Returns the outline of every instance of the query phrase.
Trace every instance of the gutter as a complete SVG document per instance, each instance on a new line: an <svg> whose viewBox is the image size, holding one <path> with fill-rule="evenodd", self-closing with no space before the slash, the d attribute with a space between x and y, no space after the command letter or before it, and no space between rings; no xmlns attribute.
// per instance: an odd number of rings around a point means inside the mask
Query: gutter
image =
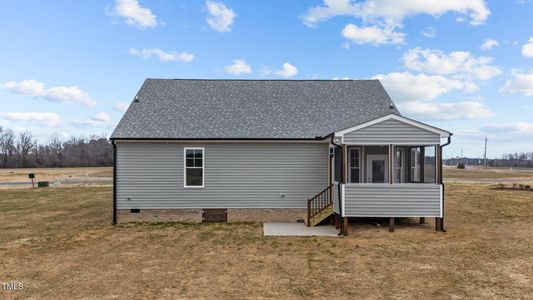
<svg viewBox="0 0 533 300"><path fill-rule="evenodd" d="M443 182L443 166L442 168L443 163L442 148L451 144L451 139L452 133L449 133L451 134L447 137L447 141L445 144L441 145L440 149L439 154L441 161L439 168L440 168L440 183L442 187L443 191L442 192L442 215L443 215L442 219L440 223L440 230L443 232L447 232L444 228L444 216L445 208L444 210L445 190L445 186Z"/></svg>
<svg viewBox="0 0 533 300"><path fill-rule="evenodd" d="M117 179L117 174L116 170L117 170L116 166L117 154L117 148L114 140L112 138L111 141L113 148L113 215L112 224L116 226L117 220L117 192L116 187Z"/></svg>
<svg viewBox="0 0 533 300"><path fill-rule="evenodd" d="M311 141L324 140L328 137L315 136L314 138L162 138L140 137L136 138L126 137L122 138L118 137L110 138L111 141L117 141L124 140L122 141L134 140L165 141Z"/></svg>
<svg viewBox="0 0 533 300"><path fill-rule="evenodd" d="M342 204L341 202L343 201L342 196L341 189L341 185L343 181L344 174L341 171L341 176L339 181L337 185L338 196L339 202L339 213L342 218ZM341 154L341 158L343 158L344 157L343 148L341 145L335 143L334 139L335 135L333 133L331 136L331 144L338 148L340 148ZM344 231L344 227L343 226L344 222L340 219L340 231L337 235L342 236ZM337 163L335 160L335 164Z"/></svg>

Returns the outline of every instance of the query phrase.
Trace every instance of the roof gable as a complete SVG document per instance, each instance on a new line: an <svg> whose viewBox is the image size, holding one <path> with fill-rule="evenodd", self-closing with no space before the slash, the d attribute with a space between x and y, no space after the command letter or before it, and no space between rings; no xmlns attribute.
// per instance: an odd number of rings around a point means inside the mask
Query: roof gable
<svg viewBox="0 0 533 300"><path fill-rule="evenodd" d="M342 128L365 122L390 113L399 113L379 81L375 80L185 80L147 79L135 97L138 101L133 101L110 138L149 139L314 139L318 136L323 137Z"/></svg>
<svg viewBox="0 0 533 300"><path fill-rule="evenodd" d="M367 128L374 125L392 120L394 120L413 127L429 132L439 135L441 138L445 138L450 137L451 133L445 130L402 116L397 114L391 113L357 125L335 132L335 136L342 137L350 133Z"/></svg>

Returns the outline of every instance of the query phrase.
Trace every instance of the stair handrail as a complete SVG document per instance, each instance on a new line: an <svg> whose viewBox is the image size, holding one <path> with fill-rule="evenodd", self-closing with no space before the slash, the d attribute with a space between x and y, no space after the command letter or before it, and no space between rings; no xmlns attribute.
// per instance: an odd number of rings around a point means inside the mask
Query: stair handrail
<svg viewBox="0 0 533 300"><path fill-rule="evenodd" d="M321 213L324 209L328 208L333 205L333 200L331 196L330 190L331 190L334 184L331 184L312 198L308 198L307 208L308 208L307 216L308 224L313 217Z"/></svg>

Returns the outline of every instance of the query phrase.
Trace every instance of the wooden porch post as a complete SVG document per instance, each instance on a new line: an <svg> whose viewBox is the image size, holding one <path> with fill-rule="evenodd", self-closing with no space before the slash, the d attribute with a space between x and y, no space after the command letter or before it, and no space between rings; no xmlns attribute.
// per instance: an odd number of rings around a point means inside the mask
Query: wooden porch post
<svg viewBox="0 0 533 300"><path fill-rule="evenodd" d="M420 222L418 223L422 224L425 224L425 217L420 217Z"/></svg>
<svg viewBox="0 0 533 300"><path fill-rule="evenodd" d="M393 153L394 151L394 147L391 143L389 146L388 156L389 160L388 167L389 183L392 184L393 184L393 175L394 165L393 167L394 161L394 157Z"/></svg>
<svg viewBox="0 0 533 300"><path fill-rule="evenodd" d="M436 182L437 184L441 183L442 175L442 167L441 169L442 163L441 145L436 145L435 153L436 157Z"/></svg>
<svg viewBox="0 0 533 300"><path fill-rule="evenodd" d="M342 145L343 149L342 162L342 171L341 182L346 185L347 171L347 155L348 155L347 151L347 147L346 145ZM342 230L343 236L347 236L348 234L348 217L342 217L341 215L343 224L342 225ZM345 199L339 199L339 202L345 201ZM343 214L346 215L346 212L343 211Z"/></svg>
<svg viewBox="0 0 533 300"><path fill-rule="evenodd" d="M441 218L437 217L435 219L435 231L439 231L439 230L441 226L440 223L441 225L440 221L441 223Z"/></svg>
<svg viewBox="0 0 533 300"><path fill-rule="evenodd" d="M393 217L392 216L389 220L389 232L394 232L395 230L395 218Z"/></svg>
<svg viewBox="0 0 533 300"><path fill-rule="evenodd" d="M343 236L347 236L348 234L348 228L349 222L347 221L349 221L348 217L343 217Z"/></svg>

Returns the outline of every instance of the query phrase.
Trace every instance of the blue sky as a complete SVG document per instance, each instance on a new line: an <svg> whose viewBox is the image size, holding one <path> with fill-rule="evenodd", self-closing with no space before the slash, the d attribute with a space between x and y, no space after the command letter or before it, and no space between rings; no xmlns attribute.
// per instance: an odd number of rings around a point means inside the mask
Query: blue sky
<svg viewBox="0 0 533 300"><path fill-rule="evenodd" d="M447 1L368 0L362 1L338 0L318 1L153 1L147 0L65 1L35 1L0 1L0 125L20 131L29 130L42 142L55 134L61 138L93 134L110 134L145 78L327 79L340 78L360 79L379 78L403 114L454 132L453 143L445 152L446 157L459 155L461 150L468 156L482 156L484 136L489 138L488 157L497 157L506 152L533 151L533 3L529 1L485 1L481 0Z"/></svg>

